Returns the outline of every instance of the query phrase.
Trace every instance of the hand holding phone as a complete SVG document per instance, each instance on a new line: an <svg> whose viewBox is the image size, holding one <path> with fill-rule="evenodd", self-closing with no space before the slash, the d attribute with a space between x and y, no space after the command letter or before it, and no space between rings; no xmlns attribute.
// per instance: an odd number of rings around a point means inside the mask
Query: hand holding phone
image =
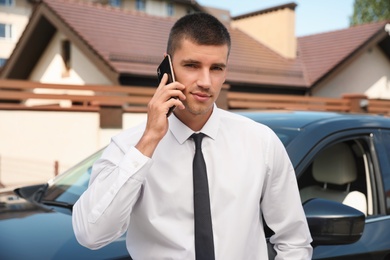
<svg viewBox="0 0 390 260"><path fill-rule="evenodd" d="M157 74L159 83L161 82L162 78L165 73L168 74L168 80L167 84L171 83L175 81L175 78L172 63L170 56L170 55L167 54L157 69ZM171 115L175 108L175 106L171 106L168 111L167 116L168 117ZM177 97L173 97L171 98L175 98Z"/></svg>

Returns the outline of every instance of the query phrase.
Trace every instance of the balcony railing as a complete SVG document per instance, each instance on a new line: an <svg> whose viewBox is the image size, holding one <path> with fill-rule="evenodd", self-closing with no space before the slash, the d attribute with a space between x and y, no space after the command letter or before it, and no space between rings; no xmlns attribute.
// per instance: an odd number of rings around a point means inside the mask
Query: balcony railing
<svg viewBox="0 0 390 260"><path fill-rule="evenodd" d="M125 112L146 112L147 105L154 93L155 89L151 87L129 86L91 85L71 85L47 84L28 81L14 80L0 80L0 109L35 110L55 110L78 111L98 111L103 107L115 107L120 108ZM248 93L230 92L226 89L227 95L221 95L218 102L223 108L232 110L239 109L266 110L305 110L368 113L390 115L390 100L385 100L369 99L365 96L360 94L347 94L340 98L266 94Z"/></svg>

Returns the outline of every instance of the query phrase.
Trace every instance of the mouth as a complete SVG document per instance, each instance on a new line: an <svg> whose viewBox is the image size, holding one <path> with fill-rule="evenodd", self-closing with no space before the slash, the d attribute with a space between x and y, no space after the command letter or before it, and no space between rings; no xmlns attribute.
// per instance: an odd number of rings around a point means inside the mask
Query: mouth
<svg viewBox="0 0 390 260"><path fill-rule="evenodd" d="M203 92L192 92L194 93L190 93L193 95L194 99L201 102L205 102L209 100L211 97L212 96L208 94Z"/></svg>

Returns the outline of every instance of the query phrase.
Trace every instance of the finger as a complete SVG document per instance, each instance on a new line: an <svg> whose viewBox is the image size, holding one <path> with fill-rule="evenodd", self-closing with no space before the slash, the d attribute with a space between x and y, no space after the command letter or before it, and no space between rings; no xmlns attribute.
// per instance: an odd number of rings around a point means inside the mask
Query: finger
<svg viewBox="0 0 390 260"><path fill-rule="evenodd" d="M178 82L174 82L169 84L158 88L158 90L156 90L155 97L158 97L165 101L171 98L178 98L182 100L183 100L186 98L182 91L185 89L185 86Z"/></svg>
<svg viewBox="0 0 390 260"><path fill-rule="evenodd" d="M185 108L185 107L181 100L173 98L172 98L168 100L167 100L164 105L166 105L167 109L166 110L168 113L169 108L174 107L172 106L177 107L181 109Z"/></svg>
<svg viewBox="0 0 390 260"><path fill-rule="evenodd" d="M186 97L182 91L183 90L175 89L173 90L171 90L167 91L170 97L182 100L185 100L186 98Z"/></svg>
<svg viewBox="0 0 390 260"><path fill-rule="evenodd" d="M164 74L158 86L158 88L160 88L166 85L168 81L168 77L169 78L167 73L164 73Z"/></svg>

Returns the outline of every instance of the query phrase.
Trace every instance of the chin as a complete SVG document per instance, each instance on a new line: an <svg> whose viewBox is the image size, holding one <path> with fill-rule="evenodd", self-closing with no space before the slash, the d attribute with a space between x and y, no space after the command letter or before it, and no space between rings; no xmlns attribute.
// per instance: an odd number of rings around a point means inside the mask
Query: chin
<svg viewBox="0 0 390 260"><path fill-rule="evenodd" d="M203 115L208 114L212 111L213 107L213 105L196 105L190 106L192 105L187 105L186 108L186 110L190 113L194 115Z"/></svg>

